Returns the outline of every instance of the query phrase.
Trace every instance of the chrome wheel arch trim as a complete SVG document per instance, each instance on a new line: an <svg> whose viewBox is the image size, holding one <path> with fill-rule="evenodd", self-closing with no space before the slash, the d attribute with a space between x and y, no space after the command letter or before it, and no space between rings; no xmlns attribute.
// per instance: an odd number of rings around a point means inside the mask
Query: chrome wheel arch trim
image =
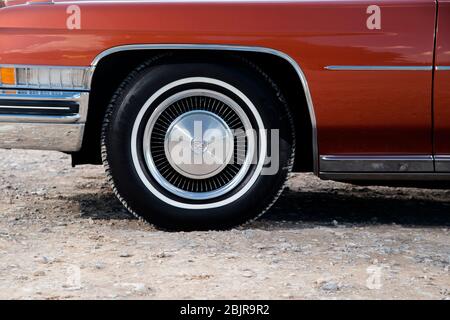
<svg viewBox="0 0 450 320"><path fill-rule="evenodd" d="M263 168L265 158L267 151L267 139L264 124L256 108L246 95L236 88L225 82L215 79L203 77L192 77L175 81L164 86L154 93L146 102L141 109L137 116L133 126L131 140L131 149L133 165L142 182L148 189L151 192L166 203L173 206L184 209L211 209L221 207L229 204L235 201L245 194L254 184L258 178ZM237 95L246 105L251 111L260 130L260 137L259 146L260 144L259 160L255 170L252 176L245 186L234 195L226 199L216 202L204 204L190 204L176 201L164 195L160 192L148 181L140 164L137 147L137 141L138 131L145 113L154 101L165 92L180 85L191 82L199 82L208 83L221 86Z"/></svg>
<svg viewBox="0 0 450 320"><path fill-rule="evenodd" d="M90 81L91 81L97 65L104 58L115 53L127 51L154 50L204 50L227 51L262 53L272 55L280 58L288 62L293 67L299 78L302 84L302 89L305 95L306 100L312 127L312 140L313 162L313 171L318 177L319 173L319 157L317 131L317 124L312 97L308 84L307 79L302 69L296 61L292 57L285 53L275 49L265 47L253 46L227 45L205 44L137 44L133 45L125 45L113 47L105 50L98 54L93 60L91 64L91 72Z"/></svg>

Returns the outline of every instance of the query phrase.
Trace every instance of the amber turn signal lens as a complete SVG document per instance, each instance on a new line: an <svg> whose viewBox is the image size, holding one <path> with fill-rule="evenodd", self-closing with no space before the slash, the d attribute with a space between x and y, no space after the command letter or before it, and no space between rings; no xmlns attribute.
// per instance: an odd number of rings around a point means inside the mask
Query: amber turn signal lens
<svg viewBox="0 0 450 320"><path fill-rule="evenodd" d="M16 68L1 67L0 70L0 83L6 85L14 85L16 84L15 69Z"/></svg>

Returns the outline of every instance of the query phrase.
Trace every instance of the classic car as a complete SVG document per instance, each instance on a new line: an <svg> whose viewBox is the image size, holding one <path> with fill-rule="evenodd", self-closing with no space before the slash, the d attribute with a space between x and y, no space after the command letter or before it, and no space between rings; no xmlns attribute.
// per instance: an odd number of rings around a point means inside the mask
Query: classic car
<svg viewBox="0 0 450 320"><path fill-rule="evenodd" d="M399 181L450 180L450 0L310 0L288 1L267 0L173 1L119 1L7 0L0 4L0 147L51 150L71 153L73 165L103 164L115 194L129 211L162 229L179 230L227 229L259 217L273 205L283 190L290 172L312 172L320 178L345 181Z"/></svg>

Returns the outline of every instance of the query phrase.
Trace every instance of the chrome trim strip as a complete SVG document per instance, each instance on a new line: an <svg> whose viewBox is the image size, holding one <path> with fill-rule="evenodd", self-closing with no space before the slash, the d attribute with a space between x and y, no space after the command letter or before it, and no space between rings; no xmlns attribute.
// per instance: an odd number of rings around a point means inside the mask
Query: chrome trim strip
<svg viewBox="0 0 450 320"><path fill-rule="evenodd" d="M70 110L70 107L54 107L36 106L20 106L4 105L0 105L0 109L13 109L11 108L18 109L25 109L42 110Z"/></svg>
<svg viewBox="0 0 450 320"><path fill-rule="evenodd" d="M436 155L435 158L435 168L436 172L449 172L450 174L450 155Z"/></svg>
<svg viewBox="0 0 450 320"><path fill-rule="evenodd" d="M357 173L364 172L434 172L433 156L429 155L430 156L344 156L326 155L320 157L320 164L321 172L331 173L332 172L355 172Z"/></svg>
<svg viewBox="0 0 450 320"><path fill-rule="evenodd" d="M33 1L29 1L25 3L28 5L51 5L56 4L52 1L38 1L40 2Z"/></svg>
<svg viewBox="0 0 450 320"><path fill-rule="evenodd" d="M4 89L0 89L0 99L4 99L9 100L13 99L16 100L22 100L39 101L43 100L52 101L72 101L78 99L82 92L74 91L50 91L28 90L24 90Z"/></svg>
<svg viewBox="0 0 450 320"><path fill-rule="evenodd" d="M61 116L49 115L42 116L38 115L29 115L7 114L0 114L0 123L5 122L28 123L73 123L80 122L80 115Z"/></svg>
<svg viewBox="0 0 450 320"><path fill-rule="evenodd" d="M115 4L119 3L126 4L153 3L157 2L178 3L187 3L185 2L196 3L220 2L227 3L234 3L251 2L251 1L263 3L273 3L275 0L214 0L188 0L190 1L184 0L84 0L78 3L81 5L84 4L109 4L113 3ZM74 1L69 0L67 1L56 2L57 5L73 3ZM283 0L283 2L297 2L300 0Z"/></svg>
<svg viewBox="0 0 450 320"><path fill-rule="evenodd" d="M0 122L0 148L11 149L27 149L50 150L66 152L75 152L81 149L83 135L85 124L66 124L44 123L27 123L5 122Z"/></svg>
<svg viewBox="0 0 450 320"><path fill-rule="evenodd" d="M408 173L382 173L366 172L362 173L358 172L352 173L332 172L320 172L319 177L324 180L347 181L354 181L358 180L369 181L384 181L388 180L393 181L450 181L450 173L416 173L412 172Z"/></svg>
<svg viewBox="0 0 450 320"><path fill-rule="evenodd" d="M295 60L288 55L280 51L274 49L262 47L223 45L191 44L140 44L138 45L128 45L113 47L102 52L95 57L91 64L91 70L94 70L100 61L107 56L118 52L138 50L210 50L231 51L250 52L263 53L273 55L283 59L289 63L295 70L302 84L306 99L309 111L312 127L314 170L314 172L317 176L319 172L318 170L319 160L318 151L317 128L312 97L308 85L306 77L301 68Z"/></svg>
<svg viewBox="0 0 450 320"><path fill-rule="evenodd" d="M329 66L325 66L324 69L328 70L337 71L430 71L434 68L431 66L371 66L351 65L333 65Z"/></svg>
<svg viewBox="0 0 450 320"><path fill-rule="evenodd" d="M78 69L82 70L89 69L89 67L83 66L75 66L49 65L41 65L21 64L0 64L1 67L12 68L42 68L61 69Z"/></svg>
<svg viewBox="0 0 450 320"><path fill-rule="evenodd" d="M78 114L68 116L32 115L4 114L0 114L0 122L25 122L40 123L44 122L53 123L75 123L73 122L83 123L86 121L88 108L89 96L89 92L47 91L18 90L0 90L0 100L35 101L72 101L78 104L79 108ZM23 106L15 106L11 105L10 108L15 108L19 109ZM45 109L45 105L44 107L36 107L36 109Z"/></svg>
<svg viewBox="0 0 450 320"><path fill-rule="evenodd" d="M436 66L435 69L437 71L450 71L450 66Z"/></svg>

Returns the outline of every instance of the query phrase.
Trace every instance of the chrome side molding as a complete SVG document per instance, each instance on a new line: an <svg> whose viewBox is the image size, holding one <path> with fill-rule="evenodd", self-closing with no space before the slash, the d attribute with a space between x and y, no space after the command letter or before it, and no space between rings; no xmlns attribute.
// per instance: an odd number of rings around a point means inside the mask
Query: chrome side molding
<svg viewBox="0 0 450 320"><path fill-rule="evenodd" d="M450 174L450 155L436 155L435 158L435 168L436 172L449 172Z"/></svg>
<svg viewBox="0 0 450 320"><path fill-rule="evenodd" d="M347 181L450 181L450 173L418 173L414 172L404 173L373 173L375 172L358 173L346 172L348 173L338 172L320 172L320 178L324 180Z"/></svg>
<svg viewBox="0 0 450 320"><path fill-rule="evenodd" d="M353 65L331 65L329 66L325 66L324 69L334 71L432 71L434 66L375 66Z"/></svg>
<svg viewBox="0 0 450 320"><path fill-rule="evenodd" d="M342 156L326 155L320 157L320 172L381 172L385 173L392 172L434 172L433 156L427 156Z"/></svg>
<svg viewBox="0 0 450 320"><path fill-rule="evenodd" d="M429 71L433 70L433 66L380 66L358 65L331 65L329 66L325 66L324 69L334 71ZM435 66L435 71L450 71L450 66Z"/></svg>
<svg viewBox="0 0 450 320"><path fill-rule="evenodd" d="M446 181L450 180L450 155L444 155L430 156L432 155L406 156L346 156L326 155L320 157L320 170L319 177L323 179L334 180L407 180L414 181L439 180Z"/></svg>
<svg viewBox="0 0 450 320"><path fill-rule="evenodd" d="M437 66L436 65L435 70L440 71L450 71L450 66Z"/></svg>

